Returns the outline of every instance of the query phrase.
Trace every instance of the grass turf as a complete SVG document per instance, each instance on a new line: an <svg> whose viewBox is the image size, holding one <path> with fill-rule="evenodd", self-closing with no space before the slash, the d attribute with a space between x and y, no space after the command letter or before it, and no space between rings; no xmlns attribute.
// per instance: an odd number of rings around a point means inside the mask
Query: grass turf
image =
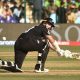
<svg viewBox="0 0 80 80"><path fill-rule="evenodd" d="M61 75L54 74L54 71L52 74L46 73L39 73L41 74L37 73L31 73L30 75L30 71L28 74L28 72L24 74L25 73L19 73L21 74L16 73L12 73L8 72L2 70L2 72L0 69L0 80L6 80L4 79L9 80L19 80L17 79L22 80L80 80L80 74L76 73L75 75L73 74L61 74L63 75L59 74ZM46 67L50 69L51 71L54 70L80 70L80 65L79 60L73 59L69 59L62 57L60 57L56 56L54 52L50 51L46 64ZM2 58L4 60L9 60L13 61L14 57L13 56L14 54L12 53L14 50L13 46L7 46L9 47L5 46L0 46L0 58ZM31 56L27 56L25 59L22 69L25 70L33 70L36 62L37 57L36 59L35 53L34 55L32 54ZM80 50L80 46L74 47L64 46L66 47L62 46L61 47L61 48L66 49L68 49L74 52L79 52ZM10 53L5 53L8 52Z"/></svg>
<svg viewBox="0 0 80 80"><path fill-rule="evenodd" d="M43 75L45 74L41 75L36 75L38 76L34 75L19 75L15 74L13 75L2 75L0 76L0 80L6 80L4 79L8 80L19 80L17 79L22 80L80 80L80 75L73 75L75 76L71 75L66 75L68 76L64 75ZM4 77L5 77L6 78L4 78Z"/></svg>

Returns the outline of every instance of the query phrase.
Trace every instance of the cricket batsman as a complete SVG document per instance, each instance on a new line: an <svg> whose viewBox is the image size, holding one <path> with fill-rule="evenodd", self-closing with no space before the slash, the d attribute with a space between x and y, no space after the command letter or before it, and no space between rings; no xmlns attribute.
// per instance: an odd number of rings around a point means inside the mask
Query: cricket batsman
<svg viewBox="0 0 80 80"><path fill-rule="evenodd" d="M14 53L15 51L14 58L14 62L8 61L0 60L0 68L3 69L13 72L24 72L21 70L22 66L23 63L25 58L29 51L37 51L38 53L37 63L36 64L34 70L36 72L48 72L49 70L45 68L45 63L47 58L48 52L49 54L49 49L50 47L58 53L58 54L63 55L64 50L63 52L62 48L61 50L57 42L53 37L51 34L51 30L55 28L54 21L53 23L51 18L47 18L43 20L40 24L29 29L25 32L20 35L16 41L14 47Z"/></svg>

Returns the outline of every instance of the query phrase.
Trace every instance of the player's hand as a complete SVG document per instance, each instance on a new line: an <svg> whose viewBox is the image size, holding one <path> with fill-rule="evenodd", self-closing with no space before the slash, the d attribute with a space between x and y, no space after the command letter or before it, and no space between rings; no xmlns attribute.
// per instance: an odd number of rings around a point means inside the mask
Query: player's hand
<svg viewBox="0 0 80 80"><path fill-rule="evenodd" d="M65 50L64 53L64 57L68 58L72 58L72 52L68 50Z"/></svg>
<svg viewBox="0 0 80 80"><path fill-rule="evenodd" d="M64 54L65 50L61 49L60 51L57 51L57 54L60 56L64 56Z"/></svg>
<svg viewBox="0 0 80 80"><path fill-rule="evenodd" d="M62 50L58 51L58 55L63 56L67 58L72 58L72 54L71 51L67 50L60 49Z"/></svg>

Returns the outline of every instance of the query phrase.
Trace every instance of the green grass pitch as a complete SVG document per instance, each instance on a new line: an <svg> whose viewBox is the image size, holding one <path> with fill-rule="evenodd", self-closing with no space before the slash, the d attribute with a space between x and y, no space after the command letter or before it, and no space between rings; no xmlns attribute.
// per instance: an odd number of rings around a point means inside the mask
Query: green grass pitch
<svg viewBox="0 0 80 80"><path fill-rule="evenodd" d="M46 69L47 67L50 71L47 73L35 73L34 71L34 67L36 63L37 56L37 52L33 52L29 53L25 59L24 63L23 64L22 69L26 72L20 73L13 73L0 69L0 80L80 80L80 60L65 58L66 57L61 57L57 56L56 52L55 52L51 50L50 50L47 60L45 66L46 64ZM12 46L0 46L0 58L4 60L7 60L14 61L14 47ZM69 46L61 46L61 48L66 50L67 49L68 49L74 52L80 52L80 46L71 47Z"/></svg>

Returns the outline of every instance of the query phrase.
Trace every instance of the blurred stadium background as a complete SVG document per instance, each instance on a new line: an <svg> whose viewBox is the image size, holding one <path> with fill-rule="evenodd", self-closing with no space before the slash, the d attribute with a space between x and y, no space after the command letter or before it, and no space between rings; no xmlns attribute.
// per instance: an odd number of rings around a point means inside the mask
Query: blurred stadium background
<svg viewBox="0 0 80 80"><path fill-rule="evenodd" d="M0 0L0 22L3 23L38 23L43 19L47 17L51 17L53 19L54 23L73 23L80 24L80 0Z"/></svg>

